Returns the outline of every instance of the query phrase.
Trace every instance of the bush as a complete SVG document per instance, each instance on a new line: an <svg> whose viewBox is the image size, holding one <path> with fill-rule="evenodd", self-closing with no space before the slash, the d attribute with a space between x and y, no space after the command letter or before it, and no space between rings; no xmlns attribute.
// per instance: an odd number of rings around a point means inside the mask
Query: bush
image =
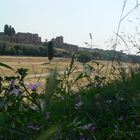
<svg viewBox="0 0 140 140"><path fill-rule="evenodd" d="M85 63L91 61L92 59L90 52L86 51L82 51L78 53L77 60L80 62Z"/></svg>

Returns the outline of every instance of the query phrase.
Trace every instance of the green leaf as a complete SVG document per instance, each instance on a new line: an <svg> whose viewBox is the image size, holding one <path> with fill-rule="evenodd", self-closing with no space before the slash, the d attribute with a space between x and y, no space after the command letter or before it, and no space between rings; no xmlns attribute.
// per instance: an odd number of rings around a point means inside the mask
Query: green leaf
<svg viewBox="0 0 140 140"><path fill-rule="evenodd" d="M1 63L0 61L0 67L4 67L9 69L14 70L13 68L4 63Z"/></svg>

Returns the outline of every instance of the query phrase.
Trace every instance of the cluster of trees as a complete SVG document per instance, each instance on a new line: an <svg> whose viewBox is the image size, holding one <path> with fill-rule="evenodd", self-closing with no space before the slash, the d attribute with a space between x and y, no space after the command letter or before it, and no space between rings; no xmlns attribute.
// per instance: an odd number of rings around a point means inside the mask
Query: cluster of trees
<svg viewBox="0 0 140 140"><path fill-rule="evenodd" d="M55 48L54 49L53 44L50 40L49 42L47 42L43 44L38 46L38 45L21 44L12 43L8 42L0 42L0 55L17 55L21 56L19 55L28 56L48 56L48 58L50 61L54 58L52 57L69 57L71 56L70 52L69 52L66 50L61 49L57 48Z"/></svg>
<svg viewBox="0 0 140 140"><path fill-rule="evenodd" d="M80 51L77 53L77 60L83 63L90 62L88 61L95 60L107 60L112 61L114 58L114 60L118 61L129 62L136 63L140 63L140 56L134 55L128 55L124 53L117 51L115 51L115 55L113 59L113 53L114 53L113 50L106 50L98 49L94 49L89 51L88 50Z"/></svg>
<svg viewBox="0 0 140 140"><path fill-rule="evenodd" d="M27 45L21 44L4 43L2 43L1 41L0 46L0 55L16 55L21 56L19 55L23 56L21 55L26 56L47 56L48 50L48 48L44 46Z"/></svg>
<svg viewBox="0 0 140 140"><path fill-rule="evenodd" d="M54 56L57 57L69 58L73 55L67 50L57 48L55 48L54 51Z"/></svg>
<svg viewBox="0 0 140 140"><path fill-rule="evenodd" d="M6 24L4 27L4 34L10 36L14 35L15 34L15 30L10 24L10 26Z"/></svg>

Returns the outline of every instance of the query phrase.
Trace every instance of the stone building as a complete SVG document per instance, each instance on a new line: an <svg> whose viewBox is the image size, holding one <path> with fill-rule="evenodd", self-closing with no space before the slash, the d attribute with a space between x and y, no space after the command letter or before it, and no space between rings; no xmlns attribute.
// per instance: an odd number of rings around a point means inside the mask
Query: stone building
<svg viewBox="0 0 140 140"><path fill-rule="evenodd" d="M66 43L64 43L63 38L62 36L58 36L60 37L56 37L54 40L54 37L51 41L53 42L54 47L61 48L65 49L71 52L77 52L78 50L78 45L74 45Z"/></svg>
<svg viewBox="0 0 140 140"><path fill-rule="evenodd" d="M54 37L51 41L53 42L54 47L61 48L63 48L64 44L63 41L63 37L62 36L58 36L60 37L56 37L54 40Z"/></svg>
<svg viewBox="0 0 140 140"><path fill-rule="evenodd" d="M27 33L23 33L19 32L11 36L5 35L2 31L0 34L0 40L3 41L8 41L16 43L20 43L31 44L40 44L41 42L41 37L38 36L38 34Z"/></svg>
<svg viewBox="0 0 140 140"><path fill-rule="evenodd" d="M15 34L16 38L15 36L16 40L16 43L20 43L33 44L37 44L41 43L41 37L38 36L38 34L24 33L17 32L19 33Z"/></svg>

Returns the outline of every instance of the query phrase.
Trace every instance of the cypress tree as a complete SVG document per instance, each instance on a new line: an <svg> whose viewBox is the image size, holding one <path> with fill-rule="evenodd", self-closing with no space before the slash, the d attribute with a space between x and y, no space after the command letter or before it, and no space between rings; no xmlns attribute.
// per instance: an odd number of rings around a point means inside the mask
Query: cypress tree
<svg viewBox="0 0 140 140"><path fill-rule="evenodd" d="M9 28L7 24L4 26L4 34L7 35L8 35L8 32Z"/></svg>
<svg viewBox="0 0 140 140"><path fill-rule="evenodd" d="M53 46L53 42L51 41L49 41L47 45L48 47L48 58L51 63L52 58L53 60L54 51Z"/></svg>
<svg viewBox="0 0 140 140"><path fill-rule="evenodd" d="M8 29L8 35L11 36L12 34L12 29L11 24Z"/></svg>
<svg viewBox="0 0 140 140"><path fill-rule="evenodd" d="M4 27L4 33L5 35L12 36L14 33L15 35L15 29L12 27L10 26L12 25L8 26L7 23Z"/></svg>
<svg viewBox="0 0 140 140"><path fill-rule="evenodd" d="M16 34L15 33L15 30L12 26L11 31L12 35Z"/></svg>

